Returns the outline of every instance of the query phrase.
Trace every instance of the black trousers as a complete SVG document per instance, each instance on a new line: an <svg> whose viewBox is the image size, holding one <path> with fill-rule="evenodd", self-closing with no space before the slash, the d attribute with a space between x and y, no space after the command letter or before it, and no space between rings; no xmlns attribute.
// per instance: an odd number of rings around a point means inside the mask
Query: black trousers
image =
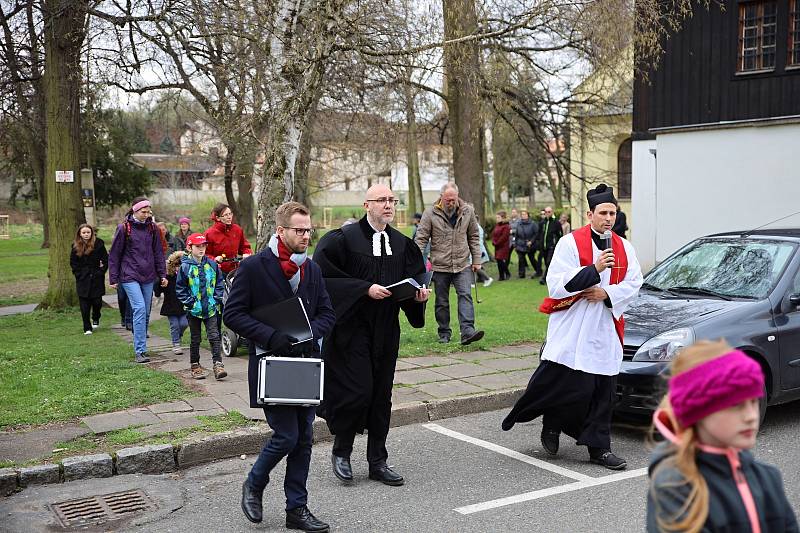
<svg viewBox="0 0 800 533"><path fill-rule="evenodd" d="M500 280L510 279L511 275L509 269L509 260L505 259L497 259L499 275Z"/></svg>
<svg viewBox="0 0 800 533"><path fill-rule="evenodd" d="M542 275L542 279L546 279L547 273L548 272L550 263L551 263L554 251L554 247L541 251L540 254L544 261L544 269Z"/></svg>
<svg viewBox="0 0 800 533"><path fill-rule="evenodd" d="M79 302L84 331L92 331L92 323L99 323L101 313L102 301L102 297L88 298L79 297ZM90 311L91 313L91 321L90 318Z"/></svg>
<svg viewBox="0 0 800 533"><path fill-rule="evenodd" d="M534 269L536 276L541 276L542 274L540 260L535 256L535 251L531 250L526 252L524 251L516 250L519 262L518 271L520 277L524 277L526 272L527 262L526 258L530 260L531 267Z"/></svg>
<svg viewBox="0 0 800 533"><path fill-rule="evenodd" d="M269 481L269 474L282 459L286 457L286 474L284 480L284 489L286 497L286 510L290 510L307 504L308 493L306 486L312 450L313 424L315 407L285 406L270 406L264 408L266 420L274 433L265 444L249 474L248 481L251 487L258 491L264 490Z"/></svg>
<svg viewBox="0 0 800 533"><path fill-rule="evenodd" d="M190 362L193 364L200 362L199 350L201 341L201 326L205 324L207 337L211 346L212 356L212 362L221 362L221 341L218 326L219 320L217 316L202 319L191 315L187 315L190 332Z"/></svg>

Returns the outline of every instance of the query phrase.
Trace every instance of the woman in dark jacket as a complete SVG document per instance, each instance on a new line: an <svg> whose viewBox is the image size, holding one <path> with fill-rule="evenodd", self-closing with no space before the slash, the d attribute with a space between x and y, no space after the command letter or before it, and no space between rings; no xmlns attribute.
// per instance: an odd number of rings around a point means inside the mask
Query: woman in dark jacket
<svg viewBox="0 0 800 533"><path fill-rule="evenodd" d="M88 224L82 224L78 228L71 252L70 259L71 268L76 280L76 288L79 299L84 331L84 335L92 335L92 330L98 328L101 314L102 297L105 293L105 273L108 268L108 254L103 241L97 237L94 228Z"/></svg>

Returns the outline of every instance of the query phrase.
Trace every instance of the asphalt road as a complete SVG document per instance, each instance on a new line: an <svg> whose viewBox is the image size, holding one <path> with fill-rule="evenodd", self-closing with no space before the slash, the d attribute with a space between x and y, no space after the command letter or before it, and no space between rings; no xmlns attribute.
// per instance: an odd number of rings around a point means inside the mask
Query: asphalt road
<svg viewBox="0 0 800 533"><path fill-rule="evenodd" d="M400 427L390 431L390 462L408 480L404 487L389 487L367 479L364 439L359 439L353 456L356 481L353 486L342 486L330 472L330 442L314 447L309 485L311 511L331 524L333 532L496 532L500 531L549 532L623 532L644 530L648 451L642 433L620 424L614 425L614 451L628 460L629 468L620 475L589 463L587 452L562 436L560 457L548 458L538 441L540 422L518 426L509 433L499 430L504 411L441 420L434 424ZM279 465L265 493L265 521L257 526L246 521L239 507L241 483L254 458L230 459L164 476L126 476L31 488L0 502L0 531L60 530L48 505L68 499L139 488L155 503L156 509L122 522L108 522L90 530L138 532L243 531L284 531L283 464ZM800 403L770 408L755 451L761 460L781 467L789 500L800 510L800 470L796 467L800 421Z"/></svg>

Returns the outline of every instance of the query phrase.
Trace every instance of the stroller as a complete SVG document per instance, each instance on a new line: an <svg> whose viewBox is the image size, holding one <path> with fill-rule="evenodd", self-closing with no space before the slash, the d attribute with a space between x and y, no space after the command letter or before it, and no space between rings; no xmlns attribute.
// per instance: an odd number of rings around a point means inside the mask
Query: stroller
<svg viewBox="0 0 800 533"><path fill-rule="evenodd" d="M235 356L240 346L248 346L248 341L229 329L221 322L220 326L221 348L222 354L226 357L230 357ZM224 280L223 303L223 316L225 306L233 283L237 272L236 268L227 274ZM232 258L230 259L223 259L222 262L231 262L236 263L237 268L241 258Z"/></svg>

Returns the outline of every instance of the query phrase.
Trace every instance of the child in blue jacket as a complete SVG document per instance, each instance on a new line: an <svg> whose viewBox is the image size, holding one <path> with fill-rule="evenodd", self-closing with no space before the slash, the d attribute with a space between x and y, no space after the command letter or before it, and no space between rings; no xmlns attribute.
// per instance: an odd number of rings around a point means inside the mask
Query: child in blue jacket
<svg viewBox="0 0 800 533"><path fill-rule="evenodd" d="M199 349L201 340L201 324L205 325L208 340L211 346L214 377L218 380L227 376L221 357L221 344L218 319L216 315L220 312L224 286L222 273L215 261L206 256L206 239L203 234L193 233L186 241L188 252L182 259L176 282L176 294L186 310L190 332L190 350L191 376L196 379L204 379L208 372L200 365Z"/></svg>

